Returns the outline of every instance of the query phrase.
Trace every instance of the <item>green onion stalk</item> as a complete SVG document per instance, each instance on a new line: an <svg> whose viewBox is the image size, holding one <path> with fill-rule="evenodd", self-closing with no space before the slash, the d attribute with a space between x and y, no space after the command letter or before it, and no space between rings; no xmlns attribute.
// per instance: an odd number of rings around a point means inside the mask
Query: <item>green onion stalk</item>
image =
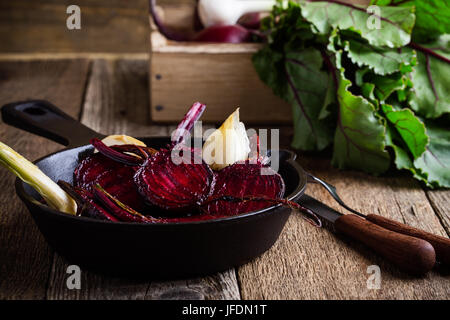
<svg viewBox="0 0 450 320"><path fill-rule="evenodd" d="M62 189L36 166L4 143L0 142L0 164L20 178L23 181L32 187L44 198L46 202L51 208L70 214L75 215L77 211L77 206L74 200Z"/></svg>

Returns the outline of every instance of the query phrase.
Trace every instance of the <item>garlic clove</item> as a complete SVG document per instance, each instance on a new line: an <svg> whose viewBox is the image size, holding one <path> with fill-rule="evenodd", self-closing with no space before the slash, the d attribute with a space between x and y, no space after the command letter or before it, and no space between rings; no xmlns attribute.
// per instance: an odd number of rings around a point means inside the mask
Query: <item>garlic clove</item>
<svg viewBox="0 0 450 320"><path fill-rule="evenodd" d="M106 146L121 145L131 144L146 147L146 144L139 140L133 137L126 135L110 135L101 140ZM98 152L96 149L94 152Z"/></svg>
<svg viewBox="0 0 450 320"><path fill-rule="evenodd" d="M239 107L225 121L222 125L209 136L205 142L203 148L203 158L206 163L210 165L212 169L219 170L236 162L248 159L248 155L250 152L250 143L246 131L245 126L239 119Z"/></svg>

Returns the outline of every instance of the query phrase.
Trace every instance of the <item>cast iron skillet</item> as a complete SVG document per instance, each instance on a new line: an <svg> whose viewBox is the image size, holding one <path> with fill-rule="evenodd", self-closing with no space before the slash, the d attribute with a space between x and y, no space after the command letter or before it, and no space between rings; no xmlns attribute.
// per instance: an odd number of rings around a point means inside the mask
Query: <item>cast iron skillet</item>
<svg viewBox="0 0 450 320"><path fill-rule="evenodd" d="M185 223L155 224L143 224L119 222L113 223L88 218L69 215L52 209L38 201L37 192L17 178L15 185L17 193L29 210L41 232L52 248L71 263L102 273L132 277L169 278L203 275L225 270L243 264L260 255L271 247L279 236L291 212L290 208L278 205L272 206L262 210L225 218ZM86 143L93 137L101 138L105 136L91 130L46 101L28 101L9 104L2 108L3 121L9 124L68 146L68 148L37 160L35 164L54 181L63 180L72 183L74 169L81 155L94 149ZM289 200L297 201L306 189L307 175L295 160L295 153L280 149L280 164L279 171L286 185L286 195ZM146 137L140 139L149 146L159 148L169 143L170 137Z"/></svg>

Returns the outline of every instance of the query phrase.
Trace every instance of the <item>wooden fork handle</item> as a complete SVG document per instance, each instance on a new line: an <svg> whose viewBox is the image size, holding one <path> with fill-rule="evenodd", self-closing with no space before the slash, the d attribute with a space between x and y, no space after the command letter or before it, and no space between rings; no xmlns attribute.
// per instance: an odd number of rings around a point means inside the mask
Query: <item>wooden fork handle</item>
<svg viewBox="0 0 450 320"><path fill-rule="evenodd" d="M393 231L425 240L427 241L434 247L436 255L436 260L440 262L441 264L446 266L450 266L450 239L440 236L432 234L416 228L411 227L402 223L377 215L373 214L369 214L366 218L367 220L384 228Z"/></svg>
<svg viewBox="0 0 450 320"><path fill-rule="evenodd" d="M396 265L402 270L412 274L422 275L431 270L435 263L435 251L432 245L425 240L389 230L358 216L350 214L340 216L334 224L337 231L344 234L365 244L379 254Z"/></svg>

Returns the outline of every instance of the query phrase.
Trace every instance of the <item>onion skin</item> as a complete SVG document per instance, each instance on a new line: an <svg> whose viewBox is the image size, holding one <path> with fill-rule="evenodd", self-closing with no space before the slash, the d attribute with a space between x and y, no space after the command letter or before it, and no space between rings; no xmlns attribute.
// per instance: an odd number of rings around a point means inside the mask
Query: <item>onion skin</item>
<svg viewBox="0 0 450 320"><path fill-rule="evenodd" d="M255 13L250 13L246 14L239 19L238 23L242 26L248 29L259 30L261 26L261 14L258 12L253 12Z"/></svg>
<svg viewBox="0 0 450 320"><path fill-rule="evenodd" d="M252 32L238 24L234 25L219 25L211 26L200 31L193 35L192 34L177 32L167 27L162 21L156 11L156 0L149 0L150 13L160 33L170 40L183 42L190 41L218 43L238 43L249 42L251 39ZM198 21L195 26L197 30L199 28Z"/></svg>
<svg viewBox="0 0 450 320"><path fill-rule="evenodd" d="M194 39L192 40L200 42L223 43L240 43L249 42L251 38L252 33L245 28L239 25L216 25L204 29L195 35Z"/></svg>

